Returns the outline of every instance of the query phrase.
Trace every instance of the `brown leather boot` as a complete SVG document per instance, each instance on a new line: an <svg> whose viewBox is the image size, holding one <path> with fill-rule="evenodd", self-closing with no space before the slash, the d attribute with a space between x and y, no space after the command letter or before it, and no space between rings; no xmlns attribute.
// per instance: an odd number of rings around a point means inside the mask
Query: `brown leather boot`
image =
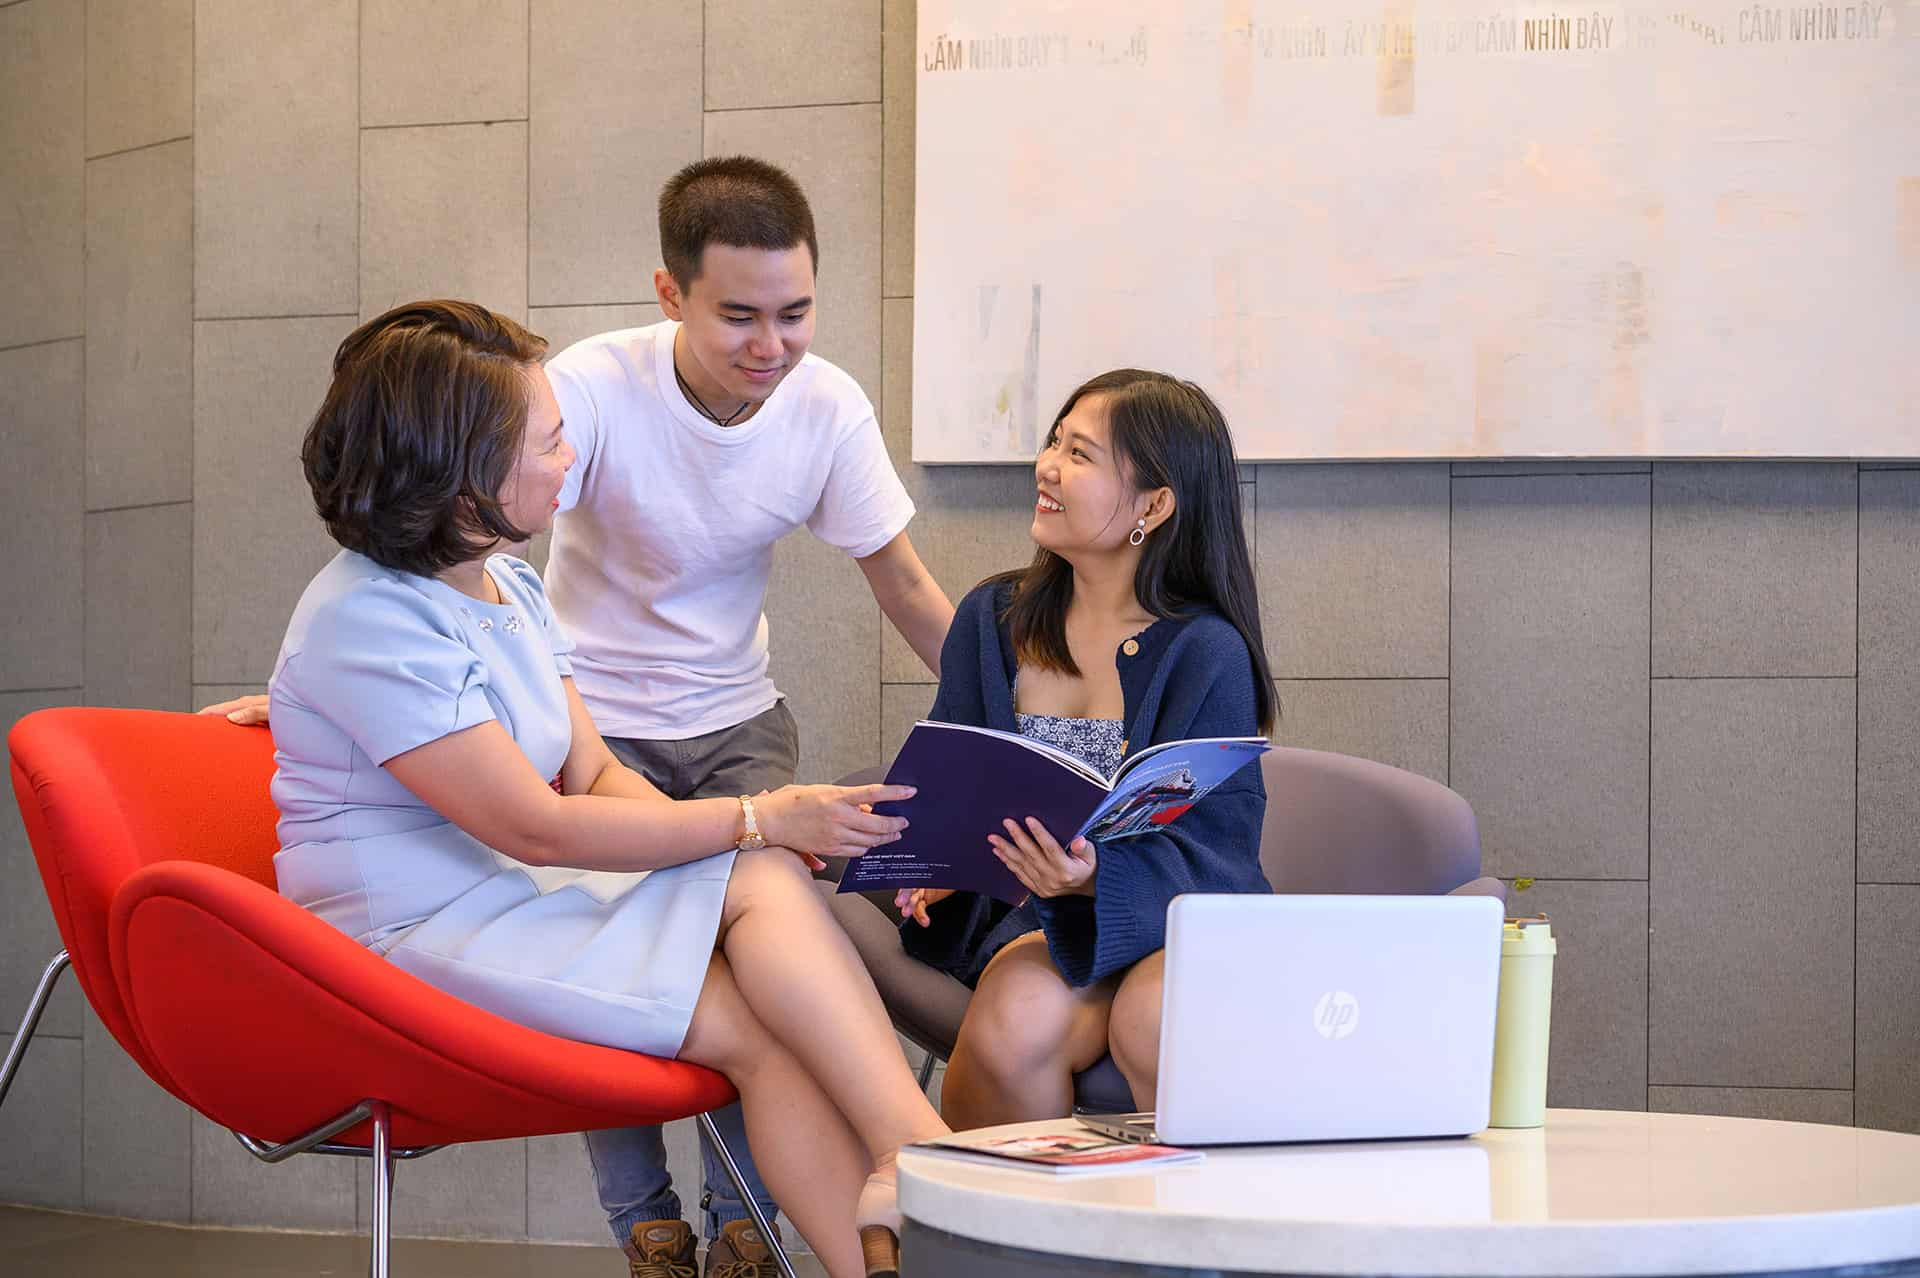
<svg viewBox="0 0 1920 1278"><path fill-rule="evenodd" d="M696 1239L691 1227L677 1218L635 1222L632 1228L629 1243L623 1248L629 1260L631 1278L697 1278Z"/></svg>
<svg viewBox="0 0 1920 1278"><path fill-rule="evenodd" d="M709 1244L705 1263L704 1278L780 1278L780 1272L770 1247L756 1225L749 1219L741 1219L724 1225L719 1236Z"/></svg>

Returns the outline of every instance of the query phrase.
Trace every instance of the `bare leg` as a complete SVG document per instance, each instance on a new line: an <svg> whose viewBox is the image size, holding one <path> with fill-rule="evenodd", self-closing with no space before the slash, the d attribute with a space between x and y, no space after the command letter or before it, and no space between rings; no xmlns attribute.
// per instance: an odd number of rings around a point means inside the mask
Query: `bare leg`
<svg viewBox="0 0 1920 1278"><path fill-rule="evenodd" d="M1117 982L1107 980L1079 990L1070 986L1050 959L1042 932L1021 937L997 954L984 973L966 1012L943 1086L943 1114L956 1130L1064 1116L1072 1112L1073 1074L1092 1065L1106 1052L1109 1012Z"/></svg>
<svg viewBox="0 0 1920 1278"><path fill-rule="evenodd" d="M858 1200L858 1222L897 1228L894 1188L896 1152L904 1144L949 1132L914 1081L882 1003L850 940L835 920L796 857L781 848L738 857L722 912L720 944L747 1005L833 1102L867 1150L874 1173Z"/></svg>
<svg viewBox="0 0 1920 1278"><path fill-rule="evenodd" d="M863 1272L853 1224L856 1197L873 1164L871 1156L816 1081L758 1020L741 994L726 958L714 955L679 1057L724 1072L740 1093L749 1143L768 1186L832 1276L858 1275Z"/></svg>
<svg viewBox="0 0 1920 1278"><path fill-rule="evenodd" d="M1158 1053L1160 1043L1165 954L1163 949L1142 959L1124 974L1113 1002L1108 1031L1110 1052L1129 1085L1138 1110L1156 1109Z"/></svg>

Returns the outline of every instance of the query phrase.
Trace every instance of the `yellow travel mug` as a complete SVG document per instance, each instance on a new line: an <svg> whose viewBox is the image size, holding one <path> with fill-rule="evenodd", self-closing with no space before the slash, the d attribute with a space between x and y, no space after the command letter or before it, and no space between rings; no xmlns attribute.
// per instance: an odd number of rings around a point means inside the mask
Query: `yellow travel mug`
<svg viewBox="0 0 1920 1278"><path fill-rule="evenodd" d="M1507 1128L1535 1128L1544 1125L1547 1086L1553 962L1557 947L1549 920L1544 915L1506 921L1503 934L1493 1071L1490 1126Z"/></svg>

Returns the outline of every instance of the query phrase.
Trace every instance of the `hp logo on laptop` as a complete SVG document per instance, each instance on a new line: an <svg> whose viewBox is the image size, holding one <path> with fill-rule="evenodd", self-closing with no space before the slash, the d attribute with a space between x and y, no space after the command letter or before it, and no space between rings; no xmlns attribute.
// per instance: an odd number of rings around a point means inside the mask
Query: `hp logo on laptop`
<svg viewBox="0 0 1920 1278"><path fill-rule="evenodd" d="M1358 1001L1353 995L1343 990L1332 990L1323 994L1315 1004L1313 1022L1316 1032L1325 1039L1334 1040L1345 1038L1357 1030L1360 1014Z"/></svg>

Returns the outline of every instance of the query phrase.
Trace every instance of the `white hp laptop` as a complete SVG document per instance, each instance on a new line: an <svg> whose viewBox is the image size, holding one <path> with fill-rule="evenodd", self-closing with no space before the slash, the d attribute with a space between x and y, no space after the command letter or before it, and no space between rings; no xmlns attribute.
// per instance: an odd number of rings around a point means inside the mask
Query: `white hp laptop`
<svg viewBox="0 0 1920 1278"><path fill-rule="evenodd" d="M1186 895L1173 900L1168 919L1156 1113L1076 1116L1085 1126L1125 1139L1175 1145L1327 1141L1468 1135L1488 1123L1503 905L1493 897Z"/></svg>

